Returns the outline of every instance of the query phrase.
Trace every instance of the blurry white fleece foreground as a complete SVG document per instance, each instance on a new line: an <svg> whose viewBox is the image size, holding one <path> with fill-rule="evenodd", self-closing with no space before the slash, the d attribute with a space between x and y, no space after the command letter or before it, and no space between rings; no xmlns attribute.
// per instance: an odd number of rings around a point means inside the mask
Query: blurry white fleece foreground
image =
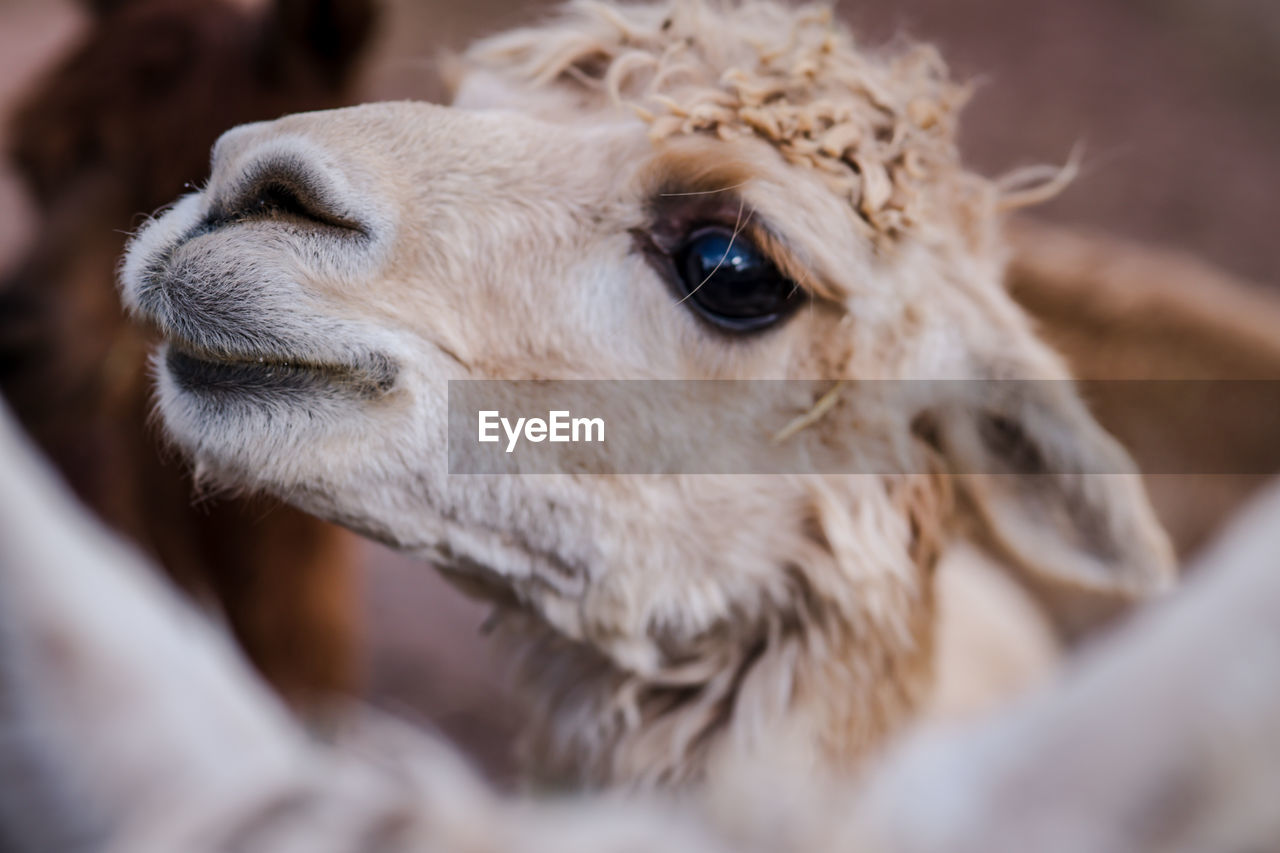
<svg viewBox="0 0 1280 853"><path fill-rule="evenodd" d="M487 790L446 744L388 721L368 723L358 736L324 745L303 731L234 654L226 637L160 583L155 572L73 504L0 409L0 619L0 848L19 852L106 849L142 853L426 851L715 851L882 851L886 853L985 853L1034 849L1042 853L1273 850L1280 842L1280 624L1280 578L1275 547L1280 491L1270 491L1211 552L1181 594L1142 613L1121 633L1096 644L1061 682L1021 704L961 730L917 734L858 782L759 766L743 768L738 784L677 807L666 801L583 798L554 802L504 797Z"/></svg>

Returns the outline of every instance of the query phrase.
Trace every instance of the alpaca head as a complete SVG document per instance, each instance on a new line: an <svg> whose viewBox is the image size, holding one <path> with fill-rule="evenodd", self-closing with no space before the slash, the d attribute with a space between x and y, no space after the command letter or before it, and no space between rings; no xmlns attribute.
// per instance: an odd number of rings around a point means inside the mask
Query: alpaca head
<svg viewBox="0 0 1280 853"><path fill-rule="evenodd" d="M418 555L499 604L523 638L527 669L543 697L532 746L545 771L595 780L688 778L724 752L749 752L771 742L850 762L907 716L929 681L931 567L949 536L965 532L995 547L1053 600L1126 600L1163 585L1171 575L1169 550L1133 474L1091 478L1085 471L1127 471L1125 458L1062 382L1046 404L1009 397L996 411L960 406L915 414L887 435L838 404L799 439L873 452L894 446L925 461L902 476L449 477L446 453L447 379L764 379L1065 378L1064 371L1002 289L996 187L959 166L952 133L960 95L931 51L866 54L821 13L756 3L734 10L684 1L651 7L572 6L557 21L480 44L465 58L453 108L401 102L289 117L228 132L217 145L211 182L140 232L124 265L125 300L168 339L156 360L160 411L168 431L209 481L265 491Z"/></svg>

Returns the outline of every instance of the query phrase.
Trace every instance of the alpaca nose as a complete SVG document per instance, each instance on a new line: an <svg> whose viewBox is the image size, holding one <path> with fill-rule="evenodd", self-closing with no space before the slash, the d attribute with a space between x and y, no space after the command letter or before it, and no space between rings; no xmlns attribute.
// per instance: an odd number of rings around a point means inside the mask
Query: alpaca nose
<svg viewBox="0 0 1280 853"><path fill-rule="evenodd" d="M239 126L224 133L214 147L211 177L205 194L207 201L205 226L214 228L242 222L280 222L308 230L337 229L368 234L365 224L357 214L352 191L339 158L311 134L293 128L283 129L281 120Z"/></svg>
<svg viewBox="0 0 1280 853"><path fill-rule="evenodd" d="M258 221L286 223L310 229L335 229L365 233L361 223L351 216L322 169L295 155L280 156L280 152L273 152L261 158L253 160L244 169L230 192L217 192L219 187L211 184L212 198L206 221L212 227L235 223Z"/></svg>

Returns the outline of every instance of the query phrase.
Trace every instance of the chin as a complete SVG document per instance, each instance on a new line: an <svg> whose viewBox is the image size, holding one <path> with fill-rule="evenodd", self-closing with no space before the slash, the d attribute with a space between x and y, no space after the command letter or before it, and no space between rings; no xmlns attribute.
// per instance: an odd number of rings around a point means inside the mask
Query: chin
<svg viewBox="0 0 1280 853"><path fill-rule="evenodd" d="M306 448L329 445L334 428L357 413L359 391L343 382L331 382L320 372L291 366L199 359L177 345L165 344L153 360L157 384L157 410L170 438L194 462L199 479L225 487L264 489L277 492L299 485L297 462Z"/></svg>
<svg viewBox="0 0 1280 853"><path fill-rule="evenodd" d="M375 377L380 361L374 360L363 366L333 363L323 365L200 358L171 342L162 346L154 357L158 412L172 441L192 463L198 480L213 487L266 493L310 513L394 547L420 547L416 532L421 520L406 509L423 475L420 459L406 460L403 446L422 447L430 443L413 425L420 414L408 401L420 398L398 383L394 393ZM396 382L394 371L388 365L386 382Z"/></svg>

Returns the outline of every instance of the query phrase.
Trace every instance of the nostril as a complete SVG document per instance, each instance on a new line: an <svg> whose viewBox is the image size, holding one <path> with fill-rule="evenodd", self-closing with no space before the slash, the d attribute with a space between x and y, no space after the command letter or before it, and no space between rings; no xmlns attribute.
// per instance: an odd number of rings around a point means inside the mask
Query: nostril
<svg viewBox="0 0 1280 853"><path fill-rule="evenodd" d="M268 217L286 216L323 222L327 219L316 211L312 205L304 202L299 193L293 186L280 182L271 182L259 187L245 207L244 214Z"/></svg>
<svg viewBox="0 0 1280 853"><path fill-rule="evenodd" d="M278 165L261 167L232 197L214 203L206 219L206 225L214 228L238 222L265 221L366 233L360 224L339 211L339 206L332 202L326 189L305 172L292 168L286 168Z"/></svg>

